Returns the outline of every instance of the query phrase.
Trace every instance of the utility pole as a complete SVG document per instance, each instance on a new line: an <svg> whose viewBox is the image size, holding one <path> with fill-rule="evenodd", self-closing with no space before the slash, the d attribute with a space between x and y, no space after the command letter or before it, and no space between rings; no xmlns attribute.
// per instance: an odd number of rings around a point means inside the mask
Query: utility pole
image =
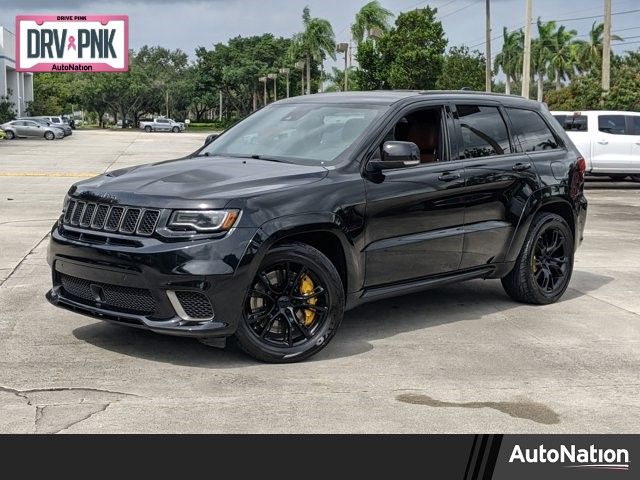
<svg viewBox="0 0 640 480"><path fill-rule="evenodd" d="M531 34L532 12L532 4L533 0L527 0L525 20L525 29L524 48L523 61L522 84L521 96L528 99L529 97L531 70Z"/></svg>
<svg viewBox="0 0 640 480"><path fill-rule="evenodd" d="M277 82L278 74L276 73L270 73L272 74L268 74L268 78L273 80L274 83L273 88L274 98L274 102L277 101Z"/></svg>
<svg viewBox="0 0 640 480"><path fill-rule="evenodd" d="M344 53L344 82L343 91L348 91L348 65L349 47L350 47L349 43L338 43L336 49L338 53Z"/></svg>
<svg viewBox="0 0 640 480"><path fill-rule="evenodd" d="M486 92L492 92L492 67L491 44L491 23L490 4L490 0L486 0L486 43L485 54L486 58L485 81L485 86Z"/></svg>
<svg viewBox="0 0 640 480"><path fill-rule="evenodd" d="M611 38L611 26L612 4L611 0L604 0L604 21L603 44L602 71L602 84L603 96L602 101L604 104L604 98L608 95L610 88L610 60Z"/></svg>
<svg viewBox="0 0 640 480"><path fill-rule="evenodd" d="M295 67L300 70L301 70L301 94L304 95L305 93L305 87L304 74L305 62L303 61L300 61L296 62Z"/></svg>
<svg viewBox="0 0 640 480"><path fill-rule="evenodd" d="M282 68L278 71L282 74L286 76L286 98L289 98L290 94L290 69L288 68Z"/></svg>
<svg viewBox="0 0 640 480"><path fill-rule="evenodd" d="M259 82L262 82L264 85L263 103L263 107L267 105L267 77L265 76L261 77L258 78Z"/></svg>
<svg viewBox="0 0 640 480"><path fill-rule="evenodd" d="M219 93L219 121L222 121L223 100L223 95L221 90Z"/></svg>

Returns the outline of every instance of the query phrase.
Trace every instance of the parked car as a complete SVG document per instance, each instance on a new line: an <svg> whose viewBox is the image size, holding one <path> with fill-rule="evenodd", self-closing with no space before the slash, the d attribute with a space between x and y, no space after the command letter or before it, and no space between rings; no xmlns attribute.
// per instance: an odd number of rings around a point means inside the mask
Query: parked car
<svg viewBox="0 0 640 480"><path fill-rule="evenodd" d="M76 121L73 116L65 115L64 115L61 117L64 122L70 126L68 127L70 127L75 130L76 128Z"/></svg>
<svg viewBox="0 0 640 480"><path fill-rule="evenodd" d="M553 115L565 130L585 159L587 164L587 173L591 175L606 175L615 180L623 180L628 177L636 181L640 181L640 113L636 112L616 111L582 111L578 112L554 111Z"/></svg>
<svg viewBox="0 0 640 480"><path fill-rule="evenodd" d="M42 125L54 127L62 130L65 137L73 134L71 127L68 124L62 123L55 124L50 122L45 119L38 117L20 117L19 120L29 120L34 121Z"/></svg>
<svg viewBox="0 0 640 480"><path fill-rule="evenodd" d="M76 183L69 191L60 217L52 229L47 259L53 270L53 287L46 296L54 305L100 319L168 334L195 337L208 344L220 346L233 334L244 351L264 362L292 362L307 358L325 347L336 333L345 311L362 303L468 279L501 279L507 294L518 301L534 304L552 304L564 294L571 277L575 252L583 237L587 205L583 190L585 161L543 104L512 96L472 93L390 91L319 94L278 101L254 113L188 157L118 170Z"/></svg>
<svg viewBox="0 0 640 480"><path fill-rule="evenodd" d="M138 128L145 130L146 132L157 131L171 131L175 133L182 132L185 128L185 124L181 122L177 122L171 119L163 118L154 118L153 121L141 121Z"/></svg>
<svg viewBox="0 0 640 480"><path fill-rule="evenodd" d="M62 129L57 127L44 125L33 120L14 120L0 125L0 127L5 133L7 139L11 139L23 137L43 137L48 140L65 137Z"/></svg>

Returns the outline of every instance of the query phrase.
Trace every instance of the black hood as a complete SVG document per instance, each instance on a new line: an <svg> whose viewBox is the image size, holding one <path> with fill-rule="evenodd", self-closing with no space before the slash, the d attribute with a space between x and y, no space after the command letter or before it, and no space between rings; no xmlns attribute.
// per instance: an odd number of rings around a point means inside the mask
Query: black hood
<svg viewBox="0 0 640 480"><path fill-rule="evenodd" d="M327 169L320 166L304 166L295 164L253 159L214 157L194 157L133 167L108 173L78 183L70 190L72 195L121 204L160 207L172 207L191 206L197 201L200 208L222 208L232 199L255 196L264 193L298 186L318 181L326 176Z"/></svg>

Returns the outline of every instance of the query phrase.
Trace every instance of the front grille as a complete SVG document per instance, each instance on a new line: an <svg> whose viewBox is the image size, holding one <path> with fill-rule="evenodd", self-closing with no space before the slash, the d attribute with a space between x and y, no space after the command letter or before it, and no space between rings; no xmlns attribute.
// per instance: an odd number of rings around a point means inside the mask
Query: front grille
<svg viewBox="0 0 640 480"><path fill-rule="evenodd" d="M114 206L71 199L68 204L63 216L63 224L100 231L105 231L124 234L135 234L145 236L149 236L154 233L160 216L160 210L121 206Z"/></svg>
<svg viewBox="0 0 640 480"><path fill-rule="evenodd" d="M149 290L91 281L68 275L59 273L60 282L66 295L82 303L93 305L100 302L100 308L111 310L124 311L142 314L152 314L155 310L155 301Z"/></svg>
<svg viewBox="0 0 640 480"><path fill-rule="evenodd" d="M175 294L186 315L192 319L211 319L214 315L212 306L208 298L203 293L192 291L176 291Z"/></svg>

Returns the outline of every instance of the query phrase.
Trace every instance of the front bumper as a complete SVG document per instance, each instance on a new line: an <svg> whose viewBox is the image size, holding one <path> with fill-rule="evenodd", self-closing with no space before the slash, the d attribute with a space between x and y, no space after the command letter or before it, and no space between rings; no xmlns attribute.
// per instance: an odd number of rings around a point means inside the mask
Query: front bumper
<svg viewBox="0 0 640 480"><path fill-rule="evenodd" d="M137 246L127 246L112 244L94 244L66 237L64 228L56 224L52 230L47 259L52 269L52 289L45 295L49 302L58 307L95 318L172 335L196 337L225 337L233 334L241 317L246 290L255 272L251 260L256 250L252 245L256 229L236 228L223 238L168 242L155 238L126 237L136 239ZM213 309L213 318L202 320L192 319L175 307L175 295L170 292L190 292L205 295ZM97 292L95 298L76 295L67 290L62 281L70 279L79 282ZM150 308L138 308L132 300L139 292L145 292L146 305L153 304ZM103 288L112 288L112 294L104 299ZM128 299L120 302L117 297ZM117 240L118 235L109 235ZM109 299L117 298L111 304Z"/></svg>

